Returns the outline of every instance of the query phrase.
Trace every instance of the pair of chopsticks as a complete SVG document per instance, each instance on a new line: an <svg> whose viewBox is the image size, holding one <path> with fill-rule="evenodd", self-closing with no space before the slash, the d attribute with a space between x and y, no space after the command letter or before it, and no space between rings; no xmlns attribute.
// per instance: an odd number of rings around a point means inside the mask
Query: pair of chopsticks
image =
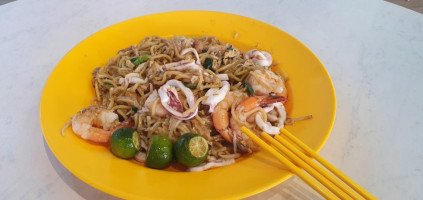
<svg viewBox="0 0 423 200"><path fill-rule="evenodd" d="M271 137L268 133L263 132L259 135L271 144L271 146L257 136L246 127L242 127L242 132L246 134L251 139L260 146L268 151L311 187L326 199L378 199L371 194L340 171L289 132L285 129L281 127L280 132L285 138L278 135ZM329 171L326 170L313 161L314 158L317 161ZM308 155L303 154L304 150ZM307 173L301 170L304 169Z"/></svg>

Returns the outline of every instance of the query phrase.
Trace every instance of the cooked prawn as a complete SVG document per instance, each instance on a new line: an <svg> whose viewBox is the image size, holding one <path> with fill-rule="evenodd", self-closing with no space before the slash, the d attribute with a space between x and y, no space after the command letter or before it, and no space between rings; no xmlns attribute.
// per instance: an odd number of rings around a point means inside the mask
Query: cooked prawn
<svg viewBox="0 0 423 200"><path fill-rule="evenodd" d="M241 121L246 121L248 116L248 113L254 109L258 107L262 107L263 108L275 103L279 102L283 102L286 100L285 97L281 96L252 96L244 100L236 107L235 112L235 113Z"/></svg>
<svg viewBox="0 0 423 200"><path fill-rule="evenodd" d="M232 143L232 135L231 130L229 126L229 114L228 112L231 107L231 106L237 98L242 98L242 94L238 92L229 92L222 101L219 102L214 109L213 113L212 114L212 118L214 127L222 136L227 141Z"/></svg>
<svg viewBox="0 0 423 200"><path fill-rule="evenodd" d="M262 110L266 113L273 109L274 105L285 101L285 98L281 96L251 96L243 101L236 107L235 112L235 116L232 116L231 122L231 126L237 134L241 134L240 128L244 125L248 125L256 122L256 115L263 117L261 113L257 113L259 107L263 108Z"/></svg>
<svg viewBox="0 0 423 200"><path fill-rule="evenodd" d="M270 70L264 69L259 69L250 72L250 76L247 78L247 82L252 86L256 95L269 95L272 93L276 95L277 96L282 96L286 98L287 96L287 90L283 79Z"/></svg>
<svg viewBox="0 0 423 200"><path fill-rule="evenodd" d="M234 92L230 92L225 98L225 99L218 104L217 105L212 115L213 123L215 128L222 136L227 142L234 143L234 135L237 135L236 139L237 143L242 145L237 146L240 148L247 146L252 149L256 149L254 143L248 139L248 137L242 134L240 130L242 126L254 122L254 118L250 119L247 119L250 111L252 111L258 107L265 107L271 104L279 102L283 102L286 98L279 96L252 96L243 100L236 108L233 116L229 117L229 110L234 102L235 104L235 98L241 98L234 95Z"/></svg>
<svg viewBox="0 0 423 200"><path fill-rule="evenodd" d="M271 125L263 121L262 117L268 112L273 109L275 104L282 104L285 100L285 98L281 96L251 96L243 101L236 107L235 111L230 120L230 124L232 129L232 134L240 137L239 142L241 145L241 151L244 146L246 150L257 150L259 147L250 139L246 135L241 132L241 126L250 126L255 124L264 131L266 131ZM262 129L263 127L268 128L265 130ZM265 112L257 112L261 110ZM264 109L257 109L262 108Z"/></svg>
<svg viewBox="0 0 423 200"><path fill-rule="evenodd" d="M82 138L89 141L99 143L104 143L108 142L112 134L112 130L115 126L119 124L118 115L111 110L106 109L106 108L95 105L83 109L73 116L71 121L72 125L72 129L74 133L78 135Z"/></svg>

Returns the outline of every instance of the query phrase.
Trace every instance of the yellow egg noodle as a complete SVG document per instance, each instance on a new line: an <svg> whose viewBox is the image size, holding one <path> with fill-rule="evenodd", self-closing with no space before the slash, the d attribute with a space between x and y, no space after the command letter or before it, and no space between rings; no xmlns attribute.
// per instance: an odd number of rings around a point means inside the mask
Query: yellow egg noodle
<svg viewBox="0 0 423 200"><path fill-rule="evenodd" d="M284 78L269 69L274 64L272 56L267 52L254 49L246 52L241 51L230 44L225 44L214 37L208 36L191 38L182 36L176 36L172 38L165 38L154 36L148 36L143 39L140 44L123 49L104 66L96 68L93 72L92 84L95 89L96 96L93 100L93 105L83 109L72 117L71 123L73 132L86 140L106 144L117 127L129 126L134 128L139 134L140 148L136 160L144 162L150 138L154 135L167 136L172 142L176 142L181 135L188 133L197 133L206 139L209 146L209 153L205 162L199 166L187 169L191 171L200 171L233 163L235 159L244 154L258 150L257 146L239 130L242 126L246 126L257 134L263 131L273 134L279 134L279 128L284 126L285 122L293 123L296 119L287 117L284 105L288 98Z"/></svg>

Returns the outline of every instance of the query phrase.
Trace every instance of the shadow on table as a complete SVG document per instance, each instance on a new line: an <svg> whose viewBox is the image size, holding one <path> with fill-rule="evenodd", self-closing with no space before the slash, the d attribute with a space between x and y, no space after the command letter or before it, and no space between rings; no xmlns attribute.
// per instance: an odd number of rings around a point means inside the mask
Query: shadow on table
<svg viewBox="0 0 423 200"><path fill-rule="evenodd" d="M82 197L82 198L87 199L92 199L113 200L120 200L120 198L118 198L103 192L89 185L74 175L63 166L57 159L51 151L47 144L45 140L43 140L46 153L49 160L53 167L56 171L59 176L65 183Z"/></svg>
<svg viewBox="0 0 423 200"><path fill-rule="evenodd" d="M16 0L0 0L0 5L3 5L14 1Z"/></svg>

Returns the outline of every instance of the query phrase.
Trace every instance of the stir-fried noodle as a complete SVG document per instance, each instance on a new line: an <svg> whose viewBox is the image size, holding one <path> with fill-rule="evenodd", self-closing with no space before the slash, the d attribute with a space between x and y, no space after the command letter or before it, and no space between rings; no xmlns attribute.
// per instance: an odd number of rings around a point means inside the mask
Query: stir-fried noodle
<svg viewBox="0 0 423 200"><path fill-rule="evenodd" d="M271 55L264 51L252 50L245 53L228 44L224 44L214 37L189 38L182 36L171 38L152 37L145 37L139 45L120 50L115 57L110 59L106 66L95 68L92 81L96 96L93 100L93 106L97 109L111 111L118 116L110 127L105 127L106 120L100 119L101 123L93 121L88 122L91 126L109 131L123 121L133 121L132 126L140 135L141 147L140 152L146 152L148 141L153 135L160 135L168 137L173 143L182 135L186 133L198 133L206 139L210 148L209 154L206 163L237 158L242 154L254 151L258 148L244 135L240 131L240 127L244 125L257 133L262 131L273 132L283 126L286 120L286 115L284 104L287 100L287 93L284 80L280 75L270 70L273 61ZM103 142L108 140L96 141L95 137L85 137L80 133L82 138L97 142ZM72 126L78 125L78 121L73 117ZM288 123L294 123L291 118Z"/></svg>

